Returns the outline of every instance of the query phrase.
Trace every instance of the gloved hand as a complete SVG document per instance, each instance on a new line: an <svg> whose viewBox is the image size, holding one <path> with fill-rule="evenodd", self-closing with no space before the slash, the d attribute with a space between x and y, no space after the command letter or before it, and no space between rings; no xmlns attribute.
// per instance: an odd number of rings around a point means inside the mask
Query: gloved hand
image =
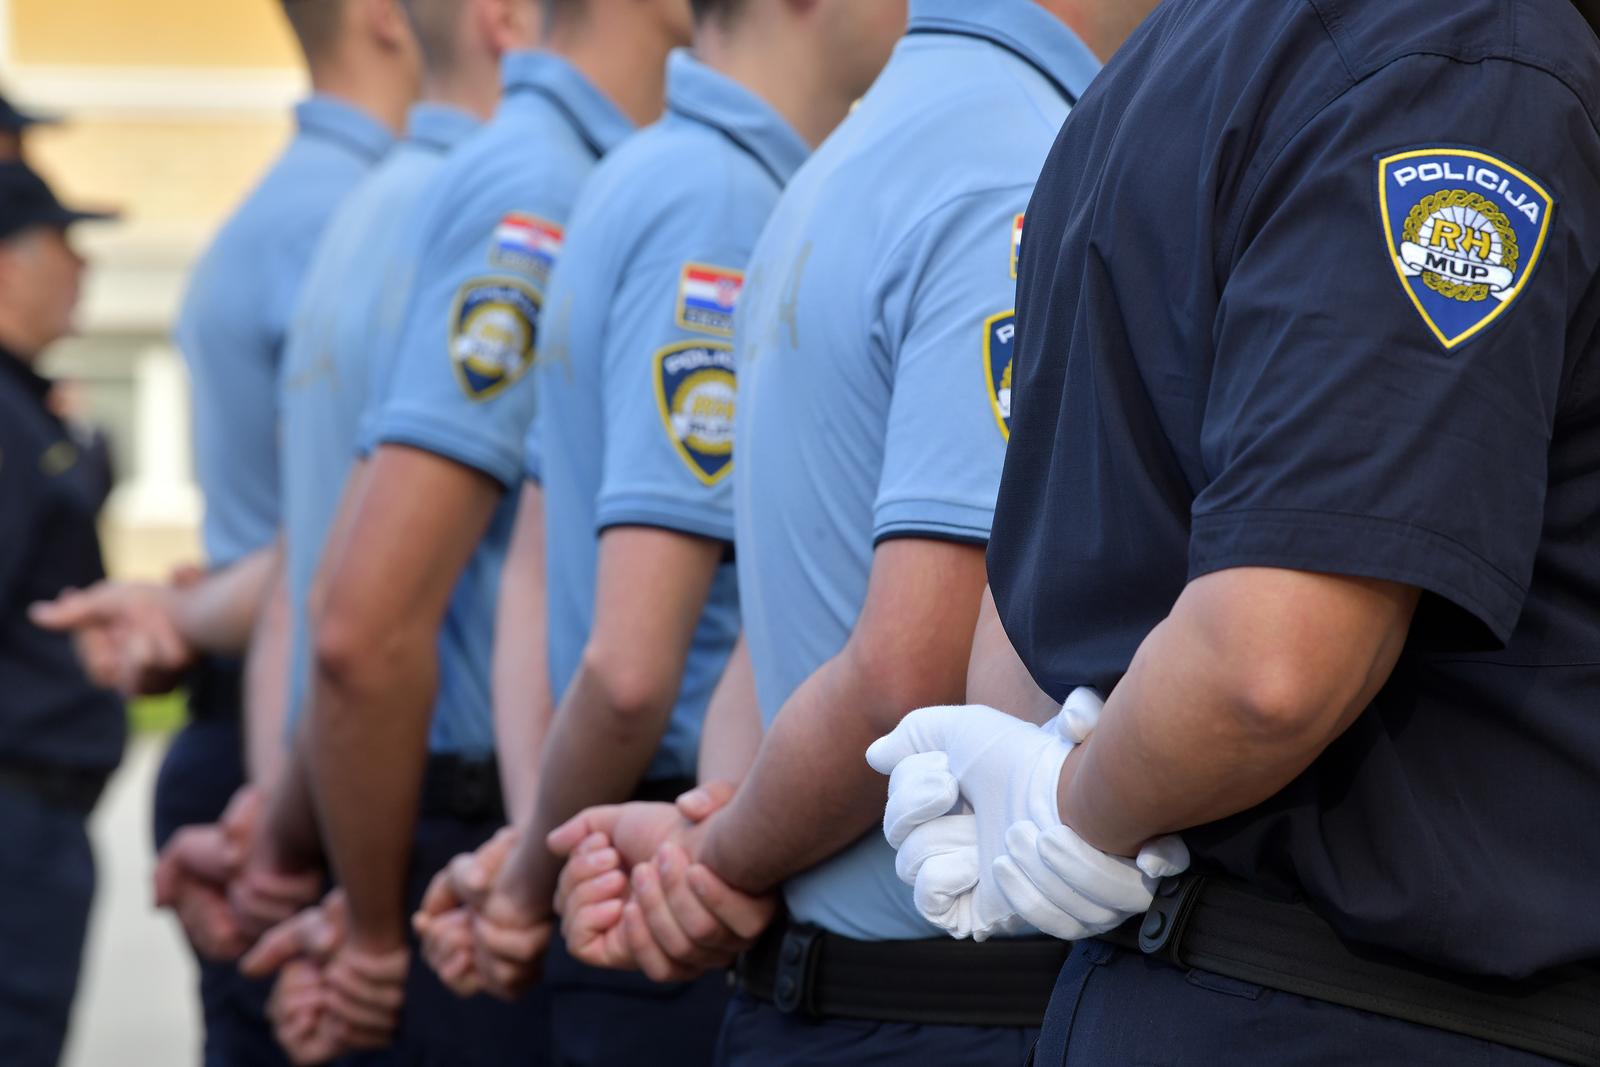
<svg viewBox="0 0 1600 1067"><path fill-rule="evenodd" d="M988 708L933 708L912 713L898 729L869 748L868 762L891 777L884 834L898 851L896 872L913 887L919 912L953 936L983 939L994 934L1015 932L1030 924L1053 935L1073 939L1106 931L1149 906L1156 880L1182 870L1189 860L1180 840L1168 837L1147 847L1137 863L1102 853L1085 843L1059 820L1056 794L1062 765L1074 745L1089 736L1103 703L1091 689L1076 690L1050 725L1041 729ZM949 814L965 801L973 814Z"/></svg>
<svg viewBox="0 0 1600 1067"><path fill-rule="evenodd" d="M992 935L1018 932L1027 926L986 873L1003 848L1005 828L1020 820L1046 821L1054 811L1061 767L1078 738L1074 731L1087 732L1095 722L1101 701L1088 689L1071 702L1072 715L1063 714L1043 728L985 706L928 708L911 713L894 731L868 748L868 763L891 778L884 825L889 843L900 851L896 867L902 879L913 885L918 909L929 921L952 935L983 940ZM964 800L972 814L945 819Z"/></svg>

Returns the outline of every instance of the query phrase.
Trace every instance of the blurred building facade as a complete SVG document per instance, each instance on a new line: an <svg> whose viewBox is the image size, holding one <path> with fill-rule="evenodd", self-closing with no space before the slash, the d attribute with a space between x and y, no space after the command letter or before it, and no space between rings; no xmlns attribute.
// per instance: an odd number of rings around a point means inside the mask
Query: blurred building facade
<svg viewBox="0 0 1600 1067"><path fill-rule="evenodd" d="M200 506L190 473L189 406L184 370L168 339L188 270L215 228L269 164L290 133L289 107L305 92L305 80L275 0L0 0L0 84L18 105L64 118L62 125L33 130L27 148L30 159L69 202L120 207L125 217L118 225L81 228L81 242L95 264L86 292L79 336L50 354L49 373L82 383L83 409L113 438L119 486L106 513L108 562L121 575L159 575L172 563L197 558L195 531Z"/></svg>

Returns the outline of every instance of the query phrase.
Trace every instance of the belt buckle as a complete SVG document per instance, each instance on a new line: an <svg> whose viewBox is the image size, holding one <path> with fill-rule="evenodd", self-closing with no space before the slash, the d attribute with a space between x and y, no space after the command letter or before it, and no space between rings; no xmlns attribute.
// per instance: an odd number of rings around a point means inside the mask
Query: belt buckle
<svg viewBox="0 0 1600 1067"><path fill-rule="evenodd" d="M810 1014L809 995L822 935L820 928L807 925L795 924L786 929L781 943L773 989L773 1002L780 1012L789 1015Z"/></svg>
<svg viewBox="0 0 1600 1067"><path fill-rule="evenodd" d="M1151 905L1141 922L1138 934L1139 949L1143 954L1164 959L1175 965L1181 965L1182 934L1205 879L1202 875L1184 874L1179 876L1166 878L1158 886Z"/></svg>

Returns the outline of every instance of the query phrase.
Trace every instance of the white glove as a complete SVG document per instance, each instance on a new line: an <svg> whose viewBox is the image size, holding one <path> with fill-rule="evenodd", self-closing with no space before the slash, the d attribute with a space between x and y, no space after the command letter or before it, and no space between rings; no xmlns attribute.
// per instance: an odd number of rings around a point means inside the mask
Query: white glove
<svg viewBox="0 0 1600 1067"><path fill-rule="evenodd" d="M1102 934L1150 908L1158 881L1182 872L1189 864L1188 850L1176 835L1159 838L1147 844L1133 861L1107 854L1083 841L1073 830L1060 822L1045 832L1028 820L1013 824L1006 832L1005 853L995 860L990 871L1002 894L1018 915L1043 932L1069 941Z"/></svg>
<svg viewBox="0 0 1600 1067"><path fill-rule="evenodd" d="M921 709L906 717L895 730L868 748L868 763L891 778L884 822L886 839L900 852L896 867L901 879L914 886L918 909L929 921L955 936L982 940L996 934L1018 932L1026 925L987 872L1003 848L1005 828L1020 820L1041 822L1053 817L1061 768L1075 741L1063 736L1063 729L1091 729L1100 701L1088 690L1089 701L1078 700L1071 718L1063 714L1046 729L980 705ZM958 824L945 820L963 799L974 813Z"/></svg>

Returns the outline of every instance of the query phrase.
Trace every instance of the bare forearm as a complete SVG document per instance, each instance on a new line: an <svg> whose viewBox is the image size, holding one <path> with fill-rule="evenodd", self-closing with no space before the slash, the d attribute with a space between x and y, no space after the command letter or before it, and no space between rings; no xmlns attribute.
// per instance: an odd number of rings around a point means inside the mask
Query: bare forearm
<svg viewBox="0 0 1600 1067"><path fill-rule="evenodd" d="M297 752L284 762L281 773L268 790L260 845L271 859L270 866L280 870L304 870L320 866L323 860L321 843L305 760Z"/></svg>
<svg viewBox="0 0 1600 1067"><path fill-rule="evenodd" d="M887 782L867 765L863 753L885 730L883 723L910 708L878 715L863 713L884 703L860 674L851 669L846 652L823 666L793 694L763 741L756 761L731 805L712 822L698 857L730 885L749 893L763 893L849 845L881 820Z"/></svg>
<svg viewBox="0 0 1600 1067"><path fill-rule="evenodd" d="M274 582L265 608L250 642L245 671L246 754L250 780L257 785L270 785L281 771L287 751L286 734L289 695L288 677L290 669L292 620L285 568L279 568L278 579Z"/></svg>
<svg viewBox="0 0 1600 1067"><path fill-rule="evenodd" d="M712 781L741 782L750 771L761 743L762 726L747 643L741 635L709 704L703 724L697 779L703 783Z"/></svg>
<svg viewBox="0 0 1600 1067"><path fill-rule="evenodd" d="M531 818L537 794L538 771L544 746L554 714L554 699L549 678L543 495L539 486L530 483L524 488L519 505L516 528L504 570L496 622L493 667L493 695L496 751L506 809L513 823L525 823Z"/></svg>
<svg viewBox="0 0 1600 1067"><path fill-rule="evenodd" d="M1040 689L1015 651L1001 623L991 592L986 587L979 614L968 671L967 702L996 708L1029 721L1044 723L1059 710L1059 705Z"/></svg>
<svg viewBox="0 0 1600 1067"><path fill-rule="evenodd" d="M224 569L210 574L197 584L171 591L171 616L175 626L188 644L199 651L216 655L244 655L249 645L253 630L279 572L281 561L281 543L275 542Z"/></svg>
<svg viewBox="0 0 1600 1067"><path fill-rule="evenodd" d="M352 938L377 951L401 946L406 930L405 887L426 760L431 705L437 682L436 648L431 640L400 641L391 655L382 655L382 667L318 673L308 725L307 746L313 796L331 866L350 902Z"/></svg>
<svg viewBox="0 0 1600 1067"><path fill-rule="evenodd" d="M1144 643L1107 704L1094 734L1070 759L1062 778L1061 815L1086 841L1115 854L1132 855L1152 837L1213 821L1262 803L1301 773L1368 705L1388 677L1401 650L1416 598L1415 592L1384 583L1306 575L1326 593L1327 583L1339 582L1334 600L1315 603L1295 597L1298 579L1286 577L1286 594L1234 612L1217 612L1189 593ZM1289 681L1275 680L1263 664L1296 663Z"/></svg>

